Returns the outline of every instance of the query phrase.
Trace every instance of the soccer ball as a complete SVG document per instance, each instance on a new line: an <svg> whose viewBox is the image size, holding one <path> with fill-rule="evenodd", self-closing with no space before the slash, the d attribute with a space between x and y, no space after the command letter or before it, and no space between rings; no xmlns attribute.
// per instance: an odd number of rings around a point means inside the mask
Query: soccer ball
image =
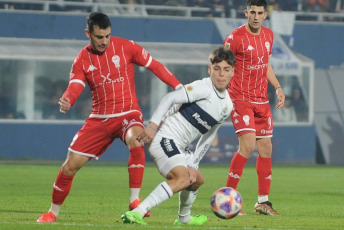
<svg viewBox="0 0 344 230"><path fill-rule="evenodd" d="M237 215L238 215L241 210L243 206L243 202L240 193L236 190L230 187L224 187L215 191L212 196L211 199L210 203L213 211L216 216L223 219L229 219L233 218Z"/></svg>

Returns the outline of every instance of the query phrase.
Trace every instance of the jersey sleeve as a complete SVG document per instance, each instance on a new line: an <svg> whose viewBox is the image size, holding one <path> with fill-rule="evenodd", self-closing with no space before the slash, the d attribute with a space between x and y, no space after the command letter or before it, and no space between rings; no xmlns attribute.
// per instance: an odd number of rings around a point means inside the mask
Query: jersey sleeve
<svg viewBox="0 0 344 230"><path fill-rule="evenodd" d="M154 112L150 121L155 123L155 124L159 125L162 119L169 109L175 104L179 104L190 103L206 98L210 93L210 91L203 81L199 80L198 80L177 89L165 95L161 100L158 106Z"/></svg>
<svg viewBox="0 0 344 230"><path fill-rule="evenodd" d="M201 80L198 80L184 86L185 90L187 94L188 99L188 103L190 103L206 98L210 94L210 90L208 86Z"/></svg>
<svg viewBox="0 0 344 230"><path fill-rule="evenodd" d="M74 61L72 65L72 70L71 68L70 75L69 84L66 90L63 94L62 97L68 97L70 100L71 105L74 105L77 99L80 95L85 87L86 83L86 78L81 56L81 52Z"/></svg>
<svg viewBox="0 0 344 230"><path fill-rule="evenodd" d="M237 51L237 46L235 41L235 37L236 37L235 33L232 33L228 35L225 40L223 46L224 44L224 47L229 49L232 50L233 53L235 54Z"/></svg>
<svg viewBox="0 0 344 230"><path fill-rule="evenodd" d="M134 63L138 65L143 66L148 69L152 72L161 80L166 84L170 86L175 89L181 84L174 74L173 74L162 64L151 56L151 54L142 47L136 43L132 41L132 52L134 52Z"/></svg>
<svg viewBox="0 0 344 230"><path fill-rule="evenodd" d="M187 94L184 87L179 87L178 89L169 93L162 97L149 122L153 122L159 126L162 119L169 109L175 104L180 104L187 103L188 99Z"/></svg>

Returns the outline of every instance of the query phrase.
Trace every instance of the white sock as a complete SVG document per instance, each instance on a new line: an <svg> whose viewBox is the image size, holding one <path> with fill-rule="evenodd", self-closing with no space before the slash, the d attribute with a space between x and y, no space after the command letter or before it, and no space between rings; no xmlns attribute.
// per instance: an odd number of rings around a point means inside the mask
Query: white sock
<svg viewBox="0 0 344 230"><path fill-rule="evenodd" d="M52 212L55 216L56 218L59 214L59 212L61 205L58 205L51 203L51 209L50 207L49 212Z"/></svg>
<svg viewBox="0 0 344 230"><path fill-rule="evenodd" d="M268 195L259 195L258 198L258 203L263 203L267 201L268 201Z"/></svg>
<svg viewBox="0 0 344 230"><path fill-rule="evenodd" d="M173 196L173 192L165 180L164 182L160 183L148 196L148 197L144 199L140 205L135 209L133 211L137 212L143 216L145 215L147 211L148 211L167 200Z"/></svg>
<svg viewBox="0 0 344 230"><path fill-rule="evenodd" d="M183 190L179 192L179 215L178 219L180 222L185 224L189 222L191 217L191 208L197 196L197 190L195 191L191 191Z"/></svg>
<svg viewBox="0 0 344 230"><path fill-rule="evenodd" d="M130 195L129 202L131 203L137 199L139 199L140 188L130 188Z"/></svg>

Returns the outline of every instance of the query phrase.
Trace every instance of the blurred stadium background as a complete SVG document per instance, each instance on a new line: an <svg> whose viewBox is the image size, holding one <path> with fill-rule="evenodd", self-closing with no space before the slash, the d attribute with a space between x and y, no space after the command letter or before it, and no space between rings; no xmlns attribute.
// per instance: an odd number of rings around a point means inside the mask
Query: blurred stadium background
<svg viewBox="0 0 344 230"><path fill-rule="evenodd" d="M0 0L0 160L17 159L64 159L70 142L91 110L90 92L85 90L70 113L63 115L59 114L57 102L68 84L69 72L72 63L81 48L89 43L84 34L86 16L92 11L100 11L108 14L112 22L112 35L134 40L145 48L157 59L163 63L184 83L207 76L207 59L209 52L222 44L224 39L232 30L246 22L242 8L246 0L205 1L161 0L129 1L109 0L57 0L53 1L35 0L16 0L8 1ZM269 15L266 25L275 31L275 39L271 62L287 96L287 106L280 111L274 111L273 162L291 164L315 164L344 165L344 118L343 114L344 108L344 15L343 0L327 0L327 8L312 6L308 0L284 1L269 1ZM148 120L152 111L162 95L171 90L143 68L136 67L137 92L146 120ZM220 129L219 133L204 161L228 163L237 149L238 143L232 125L230 121ZM128 151L121 141L117 140L100 159L107 161L127 161ZM270 89L270 102L275 105L274 89ZM199 2L208 2L200 7Z"/></svg>

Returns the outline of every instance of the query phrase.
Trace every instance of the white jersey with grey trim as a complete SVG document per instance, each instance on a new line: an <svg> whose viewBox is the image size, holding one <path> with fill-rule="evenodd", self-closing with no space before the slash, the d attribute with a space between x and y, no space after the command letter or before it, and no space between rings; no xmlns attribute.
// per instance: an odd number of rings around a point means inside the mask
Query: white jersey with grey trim
<svg viewBox="0 0 344 230"><path fill-rule="evenodd" d="M212 143L211 142L215 136L216 132L219 127L228 117L233 108L233 104L227 91L219 92L212 83L210 77L195 81L165 95L160 102L150 121L156 123L157 125L161 124L159 128L159 132L163 136L173 139L180 148L185 148L197 138L202 135L206 137L203 141ZM210 146L206 146L205 153ZM200 142L197 147L201 147Z"/></svg>

